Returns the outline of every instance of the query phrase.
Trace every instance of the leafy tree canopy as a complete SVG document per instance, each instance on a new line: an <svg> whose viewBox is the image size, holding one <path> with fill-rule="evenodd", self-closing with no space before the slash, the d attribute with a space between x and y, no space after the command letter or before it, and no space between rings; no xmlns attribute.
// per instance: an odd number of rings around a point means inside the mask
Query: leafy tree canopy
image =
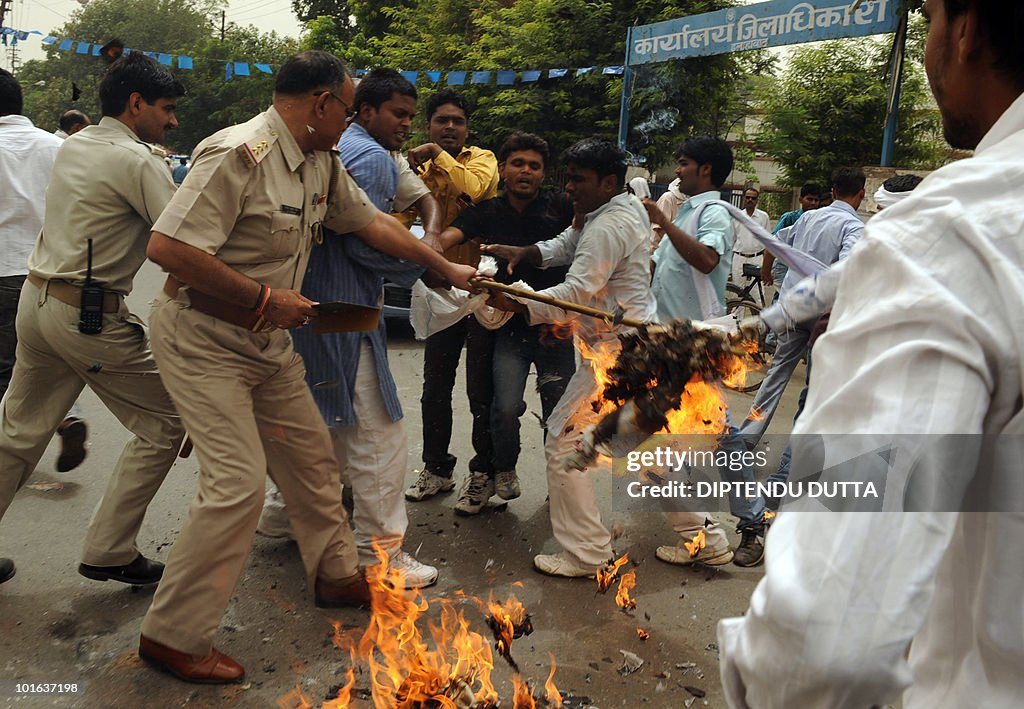
<svg viewBox="0 0 1024 709"><path fill-rule="evenodd" d="M888 97L888 64L892 37L882 39L838 40L800 48L794 51L786 68L778 80L763 87L760 93L765 115L757 141L782 167L787 184L794 186L810 181L829 184L831 169L843 165L879 165ZM933 106L922 67L915 59L921 56L925 31L920 22L914 21L908 42L908 60L905 64L896 143L895 162L902 167L935 168L949 155L941 143L940 119Z"/></svg>
<svg viewBox="0 0 1024 709"><path fill-rule="evenodd" d="M232 24L227 27L224 42L220 41L218 4L213 0L94 0L74 13L64 25L51 31L52 35L96 42L119 38L129 46L146 50L194 57L193 71L172 70L185 85L188 94L179 101L179 129L168 133L168 146L180 152L189 152L201 139L226 126L249 118L270 103L274 77L254 71L253 75L225 81L225 61L258 61L277 66L297 49L295 41ZM52 46L47 48L47 59L27 62L19 72L18 78L25 92L25 113L39 128L55 127L59 116L71 107L83 110L96 122L100 117L98 87L107 65L98 58L60 50ZM78 101L72 102L72 82L83 91Z"/></svg>

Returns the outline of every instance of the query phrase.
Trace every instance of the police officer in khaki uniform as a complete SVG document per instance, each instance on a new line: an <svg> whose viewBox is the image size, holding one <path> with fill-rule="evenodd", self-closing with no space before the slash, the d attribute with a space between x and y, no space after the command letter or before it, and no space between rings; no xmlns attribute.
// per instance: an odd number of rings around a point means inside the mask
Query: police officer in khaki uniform
<svg viewBox="0 0 1024 709"><path fill-rule="evenodd" d="M304 367L285 329L306 325L319 312L299 292L313 242L325 228L363 240L378 250L434 269L455 286L466 289L475 269L453 264L417 240L392 217L379 212L345 172L332 151L347 123L354 93L344 65L330 54L312 51L293 56L277 73L273 107L246 123L223 130L198 145L191 171L154 227L147 255L172 274L151 315L155 352L164 381L191 434L201 466L199 491L169 558L167 571L142 626L139 653L145 661L186 681L218 683L243 681L244 669L212 646L212 638L245 565L262 506L267 471L286 500L292 528L318 607L361 605L368 601L368 586L359 574L355 542L339 497L339 473L329 434L304 380Z"/></svg>
<svg viewBox="0 0 1024 709"><path fill-rule="evenodd" d="M0 517L33 471L55 431L86 384L133 435L116 466L86 535L80 572L90 578L148 585L159 581L164 565L144 558L135 543L147 507L173 463L183 435L182 424L159 377L142 322L129 312L124 300L144 259L150 228L174 192L161 152L147 143L163 142L166 130L176 127L176 99L184 94L183 86L155 61L140 54L130 54L110 67L99 88L103 117L99 124L85 128L60 148L47 189L44 224L28 264L29 271L18 306L16 363L10 386L0 406ZM103 291L94 293L98 333L80 333L82 293L88 275ZM93 242L91 275L88 267L89 239Z"/></svg>

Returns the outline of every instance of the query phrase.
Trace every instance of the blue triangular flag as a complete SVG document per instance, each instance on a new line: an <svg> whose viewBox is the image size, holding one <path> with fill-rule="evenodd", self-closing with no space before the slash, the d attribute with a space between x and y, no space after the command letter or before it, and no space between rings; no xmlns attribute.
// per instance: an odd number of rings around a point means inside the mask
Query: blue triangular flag
<svg viewBox="0 0 1024 709"><path fill-rule="evenodd" d="M447 85L464 85L467 72L463 71L449 71L447 77Z"/></svg>
<svg viewBox="0 0 1024 709"><path fill-rule="evenodd" d="M173 66L173 60L172 55L164 53L160 53L157 58L160 64L168 66Z"/></svg>
<svg viewBox="0 0 1024 709"><path fill-rule="evenodd" d="M400 71L401 76L410 82L414 87L417 82L418 72L414 71Z"/></svg>
<svg viewBox="0 0 1024 709"><path fill-rule="evenodd" d="M178 69L184 69L189 70L193 69L193 58L186 56L178 56Z"/></svg>
<svg viewBox="0 0 1024 709"><path fill-rule="evenodd" d="M91 43L83 42L79 41L77 46L76 53L81 54L88 54L91 48Z"/></svg>
<svg viewBox="0 0 1024 709"><path fill-rule="evenodd" d="M91 55L92 53L92 56L100 56L100 52L102 48L101 45L97 44L93 44Z"/></svg>
<svg viewBox="0 0 1024 709"><path fill-rule="evenodd" d="M41 41L44 44L51 45L57 42L57 38L51 35L43 38Z"/></svg>
<svg viewBox="0 0 1024 709"><path fill-rule="evenodd" d="M354 72L356 77L360 77L366 74L370 70L363 68L365 69L358 69Z"/></svg>
<svg viewBox="0 0 1024 709"><path fill-rule="evenodd" d="M484 84L488 83L491 75L491 71L472 71L471 82L473 84Z"/></svg>
<svg viewBox="0 0 1024 709"><path fill-rule="evenodd" d="M521 81L524 83L536 82L540 77L542 72L539 70L526 70L521 73Z"/></svg>
<svg viewBox="0 0 1024 709"><path fill-rule="evenodd" d="M496 75L496 82L498 86L509 85L513 85L515 81L516 71L498 71Z"/></svg>
<svg viewBox="0 0 1024 709"><path fill-rule="evenodd" d="M156 59L157 57L156 53L151 51L143 51L144 55L151 58Z"/></svg>
<svg viewBox="0 0 1024 709"><path fill-rule="evenodd" d="M244 62L234 62L234 71L235 75L242 76L250 76L250 71L248 63Z"/></svg>
<svg viewBox="0 0 1024 709"><path fill-rule="evenodd" d="M252 65L262 73L272 74L273 72L271 68L268 64L262 63L255 63Z"/></svg>
<svg viewBox="0 0 1024 709"><path fill-rule="evenodd" d="M65 39L60 42L59 47L60 50L67 51L71 49L73 44L73 41L69 39Z"/></svg>
<svg viewBox="0 0 1024 709"><path fill-rule="evenodd" d="M434 83L439 83L442 73L443 72L437 71L429 71L425 72L430 81Z"/></svg>
<svg viewBox="0 0 1024 709"><path fill-rule="evenodd" d="M592 67L578 68L575 73L577 77L585 74L591 71L597 67L590 66Z"/></svg>
<svg viewBox="0 0 1024 709"><path fill-rule="evenodd" d="M567 74L568 70L566 69L548 69L548 78L562 78Z"/></svg>
<svg viewBox="0 0 1024 709"><path fill-rule="evenodd" d="M606 75L622 75L624 72L624 66L610 66L603 69L602 73Z"/></svg>
<svg viewBox="0 0 1024 709"><path fill-rule="evenodd" d="M225 67L225 81L231 81L233 74L233 62L226 62Z"/></svg>

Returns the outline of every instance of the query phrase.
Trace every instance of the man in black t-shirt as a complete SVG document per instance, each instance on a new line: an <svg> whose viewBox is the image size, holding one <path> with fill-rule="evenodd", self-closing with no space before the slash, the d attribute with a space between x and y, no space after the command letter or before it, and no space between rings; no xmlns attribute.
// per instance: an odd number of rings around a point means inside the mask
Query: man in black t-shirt
<svg viewBox="0 0 1024 709"><path fill-rule="evenodd" d="M527 411L523 396L531 364L535 367L543 417L546 421L576 368L571 329L544 324L530 325L523 315L517 315L494 333L492 382L473 382L470 386L493 387L490 424L493 445L492 474L471 471L461 488L455 511L466 516L478 513L495 493L504 500L516 499L521 493L516 467L520 449L520 417ZM467 241L527 246L555 237L569 226L573 218L572 204L565 194L541 189L549 153L548 144L542 139L529 133L515 133L505 141L498 153L499 173L505 189L500 196L469 207L440 235L445 248ZM523 280L537 291L560 283L565 279L567 267L545 269L523 264L517 265L509 274L506 263L500 262L496 280L507 283Z"/></svg>

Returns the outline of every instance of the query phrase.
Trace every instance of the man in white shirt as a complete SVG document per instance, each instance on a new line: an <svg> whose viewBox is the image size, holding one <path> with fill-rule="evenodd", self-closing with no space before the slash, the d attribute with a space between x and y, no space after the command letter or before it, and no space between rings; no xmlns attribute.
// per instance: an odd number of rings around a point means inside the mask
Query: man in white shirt
<svg viewBox="0 0 1024 709"><path fill-rule="evenodd" d="M626 153L608 141L592 138L574 144L561 156L567 171L566 191L572 201L576 216L572 225L557 237L525 248L493 244L481 248L509 262L510 271L520 262L542 267L570 265L564 282L539 292L567 301L611 312L621 307L628 318L650 323L656 319L656 304L649 285L650 223L643 205L632 195L625 192ZM534 567L544 574L567 577L594 577L596 570L612 556L611 535L603 524L589 472L569 469L564 461L572 452L585 426L598 418L588 404L598 392L592 361L585 356L548 420L545 448L552 529L563 552L535 556ZM490 301L495 307L523 314L531 324L573 321L575 335L591 350L616 354L619 348L616 326L595 318L581 317L557 307L532 301L527 305L499 296Z"/></svg>
<svg viewBox="0 0 1024 709"><path fill-rule="evenodd" d="M37 128L23 114L22 90L14 76L0 69L0 245L2 249L0 256L0 398L6 392L13 372L17 346L15 319L22 286L28 273L28 260L43 224L46 189L62 138ZM58 472L68 472L81 464L85 457L87 429L77 402L57 429L63 445L57 463Z"/></svg>
<svg viewBox="0 0 1024 709"><path fill-rule="evenodd" d="M681 207L689 197L680 190L680 180L678 177L671 182L667 191L660 196L656 203L657 207L665 216L669 222L673 222L678 214ZM660 226L652 223L652 252L657 249L664 234Z"/></svg>
<svg viewBox="0 0 1024 709"><path fill-rule="evenodd" d="M742 276L743 264L750 263L760 266L763 247L753 236L749 230L741 224L736 224L734 231L733 257L731 274L733 283L742 286L746 285L747 279ZM770 218L767 212L758 208L759 192L756 188L750 187L743 191L743 209L749 215L751 219L766 231L770 231Z"/></svg>
<svg viewBox="0 0 1024 709"><path fill-rule="evenodd" d="M1024 221L1017 200L1024 182L1024 5L967 0L926 0L924 10L930 24L924 64L952 147L975 150L974 157L952 163L928 176L911 196L873 218L843 269L828 331L818 340L807 405L793 433L890 434L913 446L917 434L988 434L1005 441L1024 432L1020 400L1024 384L1024 279ZM723 685L730 707L868 707L895 703L902 692L903 707L1019 707L1024 690L1023 567L1017 562L1024 539L1019 458L992 471L1007 492L1000 511L957 511L955 506L933 507L931 512L790 513L784 507L768 540L766 575L755 591L745 617L721 620L718 631ZM955 489L976 483L984 469L976 450L954 462L934 455L913 475L927 493L941 496L943 484ZM807 450L796 444L793 465L799 469ZM906 466L898 451L893 466Z"/></svg>

